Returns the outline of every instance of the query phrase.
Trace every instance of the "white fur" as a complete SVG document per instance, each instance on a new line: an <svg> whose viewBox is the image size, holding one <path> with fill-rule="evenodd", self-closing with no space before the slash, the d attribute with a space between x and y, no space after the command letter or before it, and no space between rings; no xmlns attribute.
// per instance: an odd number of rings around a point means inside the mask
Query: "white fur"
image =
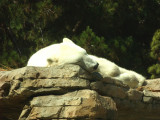
<svg viewBox="0 0 160 120"><path fill-rule="evenodd" d="M124 69L125 68L120 67L114 63L106 59L97 57L92 55L88 55L93 59L96 60L99 64L99 66L97 70L103 77L110 77L120 80L125 84L126 84L132 88L135 88L143 85L145 78L141 75L133 71Z"/></svg>
<svg viewBox="0 0 160 120"><path fill-rule="evenodd" d="M94 60L92 60L84 49L73 43L70 39L66 38L64 38L62 43L59 43L51 45L47 47L41 49L31 56L28 62L27 66L47 67L48 67L56 65L72 64L76 64L81 66L81 67L89 72L93 72L98 67L98 63Z"/></svg>

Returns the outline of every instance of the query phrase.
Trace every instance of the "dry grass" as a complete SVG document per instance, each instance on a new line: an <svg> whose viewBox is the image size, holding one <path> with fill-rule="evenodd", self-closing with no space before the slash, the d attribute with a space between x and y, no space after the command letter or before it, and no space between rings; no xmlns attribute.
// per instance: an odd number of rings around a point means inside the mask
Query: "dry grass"
<svg viewBox="0 0 160 120"><path fill-rule="evenodd" d="M13 70L13 69L9 67L2 64L0 64L0 71L8 71Z"/></svg>
<svg viewBox="0 0 160 120"><path fill-rule="evenodd" d="M154 92L160 92L160 90L154 90L153 88L146 86L142 86L140 87L139 87L135 90L141 91L146 90Z"/></svg>
<svg viewBox="0 0 160 120"><path fill-rule="evenodd" d="M0 71L8 71L6 69L0 68Z"/></svg>

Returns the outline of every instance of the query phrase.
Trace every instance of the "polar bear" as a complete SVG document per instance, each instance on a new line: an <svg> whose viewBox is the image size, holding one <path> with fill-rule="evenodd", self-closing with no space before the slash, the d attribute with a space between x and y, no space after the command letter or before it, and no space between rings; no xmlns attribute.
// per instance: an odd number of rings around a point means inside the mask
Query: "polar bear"
<svg viewBox="0 0 160 120"><path fill-rule="evenodd" d="M47 67L58 65L71 64L76 64L83 68L84 69L89 72L91 72L95 71L98 67L99 64L94 60L90 58L85 49L84 49L80 47L74 43L69 39L68 38L64 38L62 43L59 43L51 45L47 47L41 49L31 56L27 64L27 66Z"/></svg>
<svg viewBox="0 0 160 120"><path fill-rule="evenodd" d="M120 67L114 63L106 59L97 57L98 56L89 55L92 59L97 61L99 64L99 68L98 66L97 72L98 72L104 77L111 77L121 81L125 84L126 84L130 87L132 88L136 88L143 85L143 84L145 80L145 78L141 75L133 71L124 69L125 68Z"/></svg>

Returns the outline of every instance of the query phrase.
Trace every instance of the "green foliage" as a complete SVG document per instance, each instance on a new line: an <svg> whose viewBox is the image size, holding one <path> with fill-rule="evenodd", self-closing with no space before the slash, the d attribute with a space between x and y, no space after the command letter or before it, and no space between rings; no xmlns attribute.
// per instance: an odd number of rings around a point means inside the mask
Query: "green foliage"
<svg viewBox="0 0 160 120"><path fill-rule="evenodd" d="M53 5L51 4L51 0L46 0L38 2L32 2L28 0L24 1L16 0L12 1L6 0L2 0L0 6L0 13L1 17L0 24L0 32L2 33L2 37L0 37L0 42L2 46L2 48L0 48L0 52L1 56L0 55L1 64L15 68L26 65L28 57L36 51L45 46L51 43L48 39L44 32L45 26L47 25L47 21L50 21L50 16L54 15L53 10Z"/></svg>
<svg viewBox="0 0 160 120"><path fill-rule="evenodd" d="M160 77L160 62L159 64L160 60L160 29L158 29L155 33L152 40L151 45L151 50L150 55L152 59L153 57L153 59L158 61L158 63L156 64L154 64L148 68L148 72L151 74L151 78L156 78Z"/></svg>
<svg viewBox="0 0 160 120"><path fill-rule="evenodd" d="M78 36L73 37L73 40L75 40L77 44L83 47L88 53L93 54L100 56L105 56L109 50L108 45L105 44L105 41L103 37L99 37L96 35L95 34L89 26L87 26L86 30L85 30Z"/></svg>
<svg viewBox="0 0 160 120"><path fill-rule="evenodd" d="M155 78L159 78L160 76L160 64L155 64L153 65L148 68L148 72L151 74L151 78L154 79Z"/></svg>
<svg viewBox="0 0 160 120"><path fill-rule="evenodd" d="M154 59L158 59L160 56L160 29L158 29L155 33L152 40L151 45L151 49L150 56Z"/></svg>
<svg viewBox="0 0 160 120"><path fill-rule="evenodd" d="M60 42L64 36L71 38L82 47L83 47L91 54L92 54L109 59L121 66L126 68L131 69L144 74L144 75L148 75L147 68L153 64L149 57L150 43L155 30L159 29L160 23L160 4L159 0L122 0L118 1L112 0L78 0L80 1L72 0L40 0L42 1L34 0L1 0L0 3L0 49L0 63L10 67L15 68L21 67L26 65L27 61L32 54L36 51L48 45L53 43ZM158 51L159 47L159 43L154 42L151 52L156 60L159 55Z"/></svg>
<svg viewBox="0 0 160 120"><path fill-rule="evenodd" d="M109 41L109 47L111 50L109 54L109 56L110 56L112 60L116 60L119 61L119 58L123 58L122 56L126 57L125 56L129 53L127 52L133 52L129 50L133 49L133 39L130 35L129 37L125 38L118 37L114 38ZM120 54L117 54L118 53Z"/></svg>

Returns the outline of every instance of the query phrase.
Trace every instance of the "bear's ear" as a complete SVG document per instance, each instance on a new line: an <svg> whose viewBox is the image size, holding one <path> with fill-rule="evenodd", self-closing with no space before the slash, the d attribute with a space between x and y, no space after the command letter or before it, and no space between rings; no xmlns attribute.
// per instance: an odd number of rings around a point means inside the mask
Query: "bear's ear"
<svg viewBox="0 0 160 120"><path fill-rule="evenodd" d="M74 42L67 38L63 38L63 43L70 43L74 44Z"/></svg>

